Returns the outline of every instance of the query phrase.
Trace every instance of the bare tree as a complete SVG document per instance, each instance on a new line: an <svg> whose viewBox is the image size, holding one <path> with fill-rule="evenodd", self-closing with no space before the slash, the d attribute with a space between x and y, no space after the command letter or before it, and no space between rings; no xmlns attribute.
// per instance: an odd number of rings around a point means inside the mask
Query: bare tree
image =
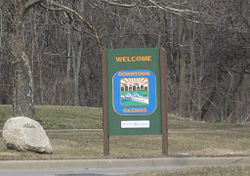
<svg viewBox="0 0 250 176"><path fill-rule="evenodd" d="M33 75L30 60L26 52L24 36L25 34L24 18L25 10L23 7L25 5L23 1L20 0L16 1L4 1L6 8L6 17L8 18L9 38L8 45L9 43L10 53L12 54L11 63L13 64L14 76L14 81L13 88L14 92L13 99L13 104L14 116L18 116L22 115L34 118L34 92Z"/></svg>
<svg viewBox="0 0 250 176"><path fill-rule="evenodd" d="M13 96L13 104L14 116L18 116L22 115L27 116L33 118L35 117L34 108L34 88L32 67L30 59L26 53L25 32L25 15L29 9L38 4L44 2L49 2L45 5L50 5L55 6L61 10L72 13L78 17L88 28L92 28L78 13L71 9L63 5L53 1L35 0L30 0L26 1L20 0L13 0L7 1L4 0L4 5L5 3L6 9L5 14L8 19L9 37L9 44L10 52L12 55L11 62L13 65L14 76L13 81L14 79L13 88L14 91Z"/></svg>
<svg viewBox="0 0 250 176"><path fill-rule="evenodd" d="M183 0L174 1L146 0L127 1L119 0L77 0L73 1L57 0L13 0L9 1L5 0L0 9L1 36L0 53L2 67L0 73L3 82L10 82L13 76L15 95L15 109L26 112L25 108L32 108L34 102L38 104L83 105L101 106L101 91L99 85L101 81L101 71L100 52L102 48L145 47L165 47L168 51L169 77L168 81L170 102L168 111L184 116L191 116L198 120L216 121L221 122L227 121L238 122L249 119L249 58L249 5L248 0L242 0L234 1L230 0L220 1L202 0L198 1L194 0L187 1ZM21 98L23 103L31 106L25 107L19 106ZM5 86L4 91L10 89ZM13 73L9 72L13 67Z"/></svg>

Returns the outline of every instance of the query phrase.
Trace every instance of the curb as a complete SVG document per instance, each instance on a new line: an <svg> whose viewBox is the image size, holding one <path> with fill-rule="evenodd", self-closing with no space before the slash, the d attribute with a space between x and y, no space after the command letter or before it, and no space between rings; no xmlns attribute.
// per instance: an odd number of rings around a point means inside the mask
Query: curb
<svg viewBox="0 0 250 176"><path fill-rule="evenodd" d="M190 166L194 167L217 166L236 165L243 164L243 165L250 164L250 157L177 157L179 158L172 157L166 158L157 158L135 159L95 159L73 160L24 160L20 161L18 160L4 161L0 161L0 170L20 170L43 169L79 169L100 168L129 168L150 167L173 166Z"/></svg>

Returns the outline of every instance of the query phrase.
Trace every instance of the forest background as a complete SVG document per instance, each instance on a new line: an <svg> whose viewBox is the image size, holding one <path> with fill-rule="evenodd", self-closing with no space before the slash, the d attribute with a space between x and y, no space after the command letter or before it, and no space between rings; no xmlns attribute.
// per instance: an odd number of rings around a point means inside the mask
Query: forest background
<svg viewBox="0 0 250 176"><path fill-rule="evenodd" d="M102 106L101 71L101 51L105 48L134 48L163 47L168 51L168 90L169 112L185 117L190 117L195 119L216 122L223 122L244 123L250 120L250 17L248 0L155 0L73 0L69 1L63 0L0 0L0 104L13 104L14 110L18 115L18 106L20 100L29 101L36 105L49 105ZM20 86L21 82L25 83Z"/></svg>

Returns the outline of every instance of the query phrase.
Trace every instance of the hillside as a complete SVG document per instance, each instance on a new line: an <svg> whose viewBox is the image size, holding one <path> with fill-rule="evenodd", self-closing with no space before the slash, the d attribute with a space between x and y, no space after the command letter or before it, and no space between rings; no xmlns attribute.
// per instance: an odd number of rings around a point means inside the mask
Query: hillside
<svg viewBox="0 0 250 176"><path fill-rule="evenodd" d="M44 126L51 141L54 151L52 155L44 155L27 152L18 152L6 149L0 138L0 159L52 159L91 158L103 158L103 134L101 128L102 124L101 113L101 108L86 107L54 106L36 106L37 120ZM195 121L185 118L181 118L171 115L169 117L169 156L223 156L250 155L250 127L246 125L228 124L218 124ZM145 135L143 136L114 136L110 137L110 152L112 157L117 158L150 157L157 157L161 156L161 135ZM0 120L1 128L8 117L11 117L11 106L0 106ZM90 128L93 130L85 130ZM82 129L80 130L72 130L74 129Z"/></svg>

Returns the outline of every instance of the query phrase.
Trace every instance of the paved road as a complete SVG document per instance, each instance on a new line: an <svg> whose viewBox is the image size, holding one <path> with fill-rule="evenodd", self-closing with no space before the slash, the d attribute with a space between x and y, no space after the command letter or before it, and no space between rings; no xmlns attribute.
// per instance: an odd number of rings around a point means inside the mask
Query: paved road
<svg viewBox="0 0 250 176"><path fill-rule="evenodd" d="M89 176L98 176L119 175L142 172L144 171L163 170L169 170L194 167L215 166L235 165L242 164L250 164L250 157L176 157L168 157L166 158L158 158L136 159L97 159L75 160L43 160L11 161L0 161L0 176Z"/></svg>
<svg viewBox="0 0 250 176"><path fill-rule="evenodd" d="M186 167L187 166L182 166L176 167L170 166L172 167L149 167L129 168L110 168L96 169L92 168L88 169L64 169L66 170L60 169L50 169L26 170L22 170L4 171L0 171L0 176L103 176L120 175L137 173L141 172L161 170L168 170L179 169L190 168L190 166Z"/></svg>

